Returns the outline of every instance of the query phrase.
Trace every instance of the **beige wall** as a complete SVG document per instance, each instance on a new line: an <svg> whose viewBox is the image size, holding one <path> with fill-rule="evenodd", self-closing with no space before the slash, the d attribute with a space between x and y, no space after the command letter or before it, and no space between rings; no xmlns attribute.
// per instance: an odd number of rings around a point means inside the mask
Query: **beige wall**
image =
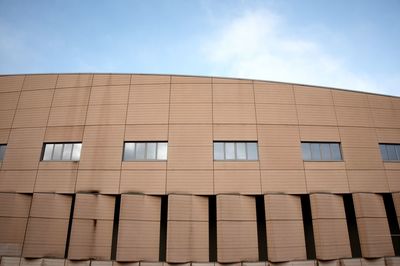
<svg viewBox="0 0 400 266"><path fill-rule="evenodd" d="M12 249L0 242L0 249L10 256L63 256L65 247L61 244L68 225L68 216L42 212L36 215L35 207L45 203L49 194L57 198L50 204L61 204L65 213L69 213L71 194L77 193L76 204L80 204L82 197L92 197L93 206L75 207L75 211L87 208L97 208L98 212L89 217L74 216L69 255L69 259L110 259L110 253L114 199L111 195L123 194L121 212L127 206L146 204L152 208L161 208L158 195L171 194L188 194L187 198L174 197L167 224L174 229L168 232L168 240L183 233L185 242L168 244L167 257L171 262L208 261L208 227L204 226L208 217L196 216L198 210L192 210L193 217L183 220L172 215L183 206L204 204L202 195L241 194L246 196L268 194L265 199L277 203L280 197L296 205L297 194L317 194L312 199L313 212L321 215L313 219L317 249L317 257L323 259L336 259L349 257L348 239L333 239L327 230L335 227L343 235L346 223L336 198L325 198L320 195L348 193L400 193L400 163L382 162L378 143L400 143L400 98L326 88L260 81L204 77L122 74L57 74L51 75L30 75L0 76L0 144L8 144L5 158L0 164L0 194L2 203L18 202L18 212L7 210L0 214L0 231L3 239L13 244ZM119 237L119 244L126 249L118 250L117 256L121 261L158 260L158 243L153 234L159 230L159 217L142 212L138 215L121 215L120 229L127 232ZM254 245L254 216L236 220L218 220L218 225L227 232L251 230L252 236L246 235L250 248L239 253L231 251L240 246L241 238L218 238L219 259L224 262L251 261L259 259ZM305 250L302 235L295 236L299 243L291 249L280 236L287 234L286 224L292 229L291 224L301 225L301 214L283 220L267 216L267 223L280 229L270 233L268 249L275 261L305 259ZM259 161L226 162L213 160L213 140L231 140L258 141ZM168 141L168 160L156 162L123 162L122 158L124 141ZM343 162L303 162L300 141L341 142ZM83 142L80 162L41 162L43 142ZM363 251L367 257L392 255L391 250L374 253L365 228L374 227L379 217L364 217L357 214ZM321 203L340 209L335 217L324 217L321 213ZM149 241L142 251L134 236L138 232ZM45 239L39 232L48 228L56 233L53 239ZM99 234L90 221L94 219L104 230ZM97 206L101 199L109 207L99 210ZM192 228L202 231L207 236L193 234ZM36 237L43 246L30 245ZM136 232L131 231L132 224L142 228ZM356 207L364 202L355 196ZM130 253L131 249L140 250L140 254ZM99 241L84 241L88 236ZM19 232L12 235L5 228ZM294 198L276 194L293 194ZM330 225L339 220L339 227ZM341 248L332 249L338 242ZM227 196L219 196L221 203ZM193 249L185 249L185 245L191 245ZM44 225L54 220L49 228Z"/></svg>

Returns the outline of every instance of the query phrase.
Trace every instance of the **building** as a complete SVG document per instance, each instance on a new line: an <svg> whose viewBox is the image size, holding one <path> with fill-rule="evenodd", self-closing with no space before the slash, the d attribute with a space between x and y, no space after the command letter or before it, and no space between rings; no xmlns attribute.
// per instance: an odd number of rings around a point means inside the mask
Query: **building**
<svg viewBox="0 0 400 266"><path fill-rule="evenodd" d="M366 93L285 83L225 78L134 74L51 74L47 75L0 75L0 247L1 265L133 265L152 266L164 263L221 264L265 265L286 262L282 265L400 265L399 219L400 215L400 98Z"/></svg>

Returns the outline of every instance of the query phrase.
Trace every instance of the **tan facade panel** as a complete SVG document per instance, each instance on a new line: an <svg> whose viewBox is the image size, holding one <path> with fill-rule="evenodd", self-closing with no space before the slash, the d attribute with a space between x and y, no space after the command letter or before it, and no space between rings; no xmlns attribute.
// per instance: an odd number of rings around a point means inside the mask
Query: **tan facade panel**
<svg viewBox="0 0 400 266"><path fill-rule="evenodd" d="M17 109L14 119L12 127L14 128L33 127L42 127L46 126L48 119L50 108L31 108L27 109Z"/></svg>
<svg viewBox="0 0 400 266"><path fill-rule="evenodd" d="M257 227L256 221L217 221L217 250L218 262L224 263L228 263L244 261L257 261L258 259Z"/></svg>
<svg viewBox="0 0 400 266"><path fill-rule="evenodd" d="M283 170L302 169L304 168L303 163L300 147L300 145L296 146L288 147L259 147L260 165L261 169L276 170Z"/></svg>
<svg viewBox="0 0 400 266"><path fill-rule="evenodd" d="M25 231L27 222L27 218L2 217L0 217L0 256L16 256L21 256L24 239L25 235ZM4 257L2 257L3 261Z"/></svg>
<svg viewBox="0 0 400 266"><path fill-rule="evenodd" d="M384 218L386 217L386 213L384 204L382 196L378 194L368 193L354 193L353 196L355 211L356 217L359 218Z"/></svg>
<svg viewBox="0 0 400 266"><path fill-rule="evenodd" d="M263 82L254 82L255 101L258 105L258 103L266 103L293 104L295 103L294 99L294 95L292 86L288 84L271 83Z"/></svg>
<svg viewBox="0 0 400 266"><path fill-rule="evenodd" d="M245 79L231 78L213 77L212 78L212 83L215 84L253 84L253 81L251 80Z"/></svg>
<svg viewBox="0 0 400 266"><path fill-rule="evenodd" d="M26 75L23 84L23 90L33 90L46 89L55 88L56 83L58 76L59 75L53 74L48 74L46 75Z"/></svg>
<svg viewBox="0 0 400 266"><path fill-rule="evenodd" d="M151 221L160 221L161 201L161 197L136 194L122 194L121 199L120 220L128 220Z"/></svg>
<svg viewBox="0 0 400 266"><path fill-rule="evenodd" d="M140 260L154 261L158 261L159 251L160 217L161 205L161 198L159 197L142 195L126 195L122 195L121 202L120 218L117 257L117 261L142 261Z"/></svg>
<svg viewBox="0 0 400 266"><path fill-rule="evenodd" d="M212 99L212 88L211 84L172 84L171 87L170 98L170 102L173 103L211 103Z"/></svg>
<svg viewBox="0 0 400 266"><path fill-rule="evenodd" d="M320 192L341 193L349 193L349 183L346 172L345 170L336 170L330 169L332 170L306 170L305 172L307 187L308 192Z"/></svg>
<svg viewBox="0 0 400 266"><path fill-rule="evenodd" d="M37 170L14 170L8 171L2 170L0 173L0 191L3 192L29 193L33 192Z"/></svg>
<svg viewBox="0 0 400 266"><path fill-rule="evenodd" d="M94 194L89 194L77 193L76 196L75 206L74 213L74 219L100 219L113 220L114 218L115 197L106 195Z"/></svg>
<svg viewBox="0 0 400 266"><path fill-rule="evenodd" d="M325 260L343 258L352 256L351 251L349 237L347 227L346 216L342 196L330 194L312 194L310 197L315 241L317 258Z"/></svg>
<svg viewBox="0 0 400 266"><path fill-rule="evenodd" d="M217 221L256 221L256 211L255 198L251 196L237 195L217 195Z"/></svg>
<svg viewBox="0 0 400 266"><path fill-rule="evenodd" d="M283 220L297 220L302 221L302 213L300 197L294 195L274 194L264 196L265 206L265 213L267 221L271 221L276 220L276 221Z"/></svg>
<svg viewBox="0 0 400 266"><path fill-rule="evenodd" d="M400 129L396 129L380 128L376 128L376 133L379 143L400 143Z"/></svg>
<svg viewBox="0 0 400 266"><path fill-rule="evenodd" d="M0 203L1 201L0 210L0 217L15 217L24 218L28 217L31 201L32 196L30 195L25 194L7 193L0 193Z"/></svg>
<svg viewBox="0 0 400 266"><path fill-rule="evenodd" d="M50 89L52 90L45 90L27 91L23 91L20 96L19 99L18 104L18 108L43 108L50 107L52 104L54 89Z"/></svg>
<svg viewBox="0 0 400 266"><path fill-rule="evenodd" d="M83 126L71 126L67 127L47 127L46 129L45 138L45 142L81 142L83 138L83 134L84 128Z"/></svg>
<svg viewBox="0 0 400 266"><path fill-rule="evenodd" d="M360 107L369 107L368 99L366 94L361 93L357 92L344 91L336 90L331 90L335 106L339 106Z"/></svg>
<svg viewBox="0 0 400 266"><path fill-rule="evenodd" d="M327 194L310 194L310 200L313 219L346 219L344 207L343 199L341 195Z"/></svg>
<svg viewBox="0 0 400 266"><path fill-rule="evenodd" d="M91 74L69 74L64 75L59 75L56 86L57 88L74 87L81 87L90 86L92 83L93 75Z"/></svg>
<svg viewBox="0 0 400 266"><path fill-rule="evenodd" d="M213 124L213 139L217 141L217 140L226 141L235 141L239 140L248 141L252 141L257 140L257 128L255 124Z"/></svg>
<svg viewBox="0 0 400 266"><path fill-rule="evenodd" d="M348 234L347 227L346 219L313 219L313 225L315 241L316 253L317 258L320 259L326 260L342 258L350 258L352 257L349 238Z"/></svg>
<svg viewBox="0 0 400 266"><path fill-rule="evenodd" d="M125 134L125 141L164 141L168 139L168 126L169 125L166 124L162 125L126 125Z"/></svg>
<svg viewBox="0 0 400 266"><path fill-rule="evenodd" d="M298 126L278 125L257 125L258 133L258 144L261 146L279 146L283 147L285 146L289 147L298 146L300 142L299 131Z"/></svg>
<svg viewBox="0 0 400 266"><path fill-rule="evenodd" d="M169 207L168 208L168 221L197 221L208 222L208 197L201 196L187 195L177 195L171 194L173 195L169 195L168 202Z"/></svg>
<svg viewBox="0 0 400 266"><path fill-rule="evenodd" d="M169 127L168 142L168 146L189 146L212 145L213 141L212 125L191 124L189 125L170 125Z"/></svg>
<svg viewBox="0 0 400 266"><path fill-rule="evenodd" d="M41 148L36 148L16 149L8 148L5 155L2 166L2 170L32 170L38 168L38 164L40 159Z"/></svg>
<svg viewBox="0 0 400 266"><path fill-rule="evenodd" d="M373 121L370 113L370 109L366 108L346 107L335 107L337 117L338 125L341 126L359 126L372 127L373 125Z"/></svg>
<svg viewBox="0 0 400 266"><path fill-rule="evenodd" d="M0 265L3 266L20 266L20 264L21 258L19 257L8 257L4 256L1 259L1 261Z"/></svg>
<svg viewBox="0 0 400 266"><path fill-rule="evenodd" d="M43 192L64 193L74 193L75 191L76 180L77 174L77 170L72 169L68 170L39 170L37 174L35 185L34 192Z"/></svg>
<svg viewBox="0 0 400 266"><path fill-rule="evenodd" d="M64 219L69 219L72 199L72 196L66 195L57 194L41 193L34 193L33 196L31 208L29 217L41 218Z"/></svg>
<svg viewBox="0 0 400 266"><path fill-rule="evenodd" d="M170 81L171 77L168 75L155 75L137 74L133 74L131 80L131 84L157 84L170 83Z"/></svg>
<svg viewBox="0 0 400 266"><path fill-rule="evenodd" d="M123 151L121 147L115 146L108 147L106 146L93 146L91 147L84 147L82 150L81 156L79 164L79 169L96 170L96 169L101 170L119 170L121 167L122 153Z"/></svg>
<svg viewBox="0 0 400 266"><path fill-rule="evenodd" d="M65 250L65 240L67 236L68 224L68 219L37 218L30 218L28 222L27 230L24 245L22 256L27 257L31 257L35 258L42 257L50 257L63 258Z"/></svg>
<svg viewBox="0 0 400 266"><path fill-rule="evenodd" d="M77 193L82 192L95 192L105 194L119 194L120 172L119 170L79 170L76 183L76 187L75 189Z"/></svg>
<svg viewBox="0 0 400 266"><path fill-rule="evenodd" d="M389 188L387 179L385 171L379 170L348 170L347 173L349 184L350 192L389 192Z"/></svg>
<svg viewBox="0 0 400 266"><path fill-rule="evenodd" d="M76 126L83 125L85 124L87 107L85 106L72 106L70 107L55 107L51 109L49 118L48 122L48 126Z"/></svg>
<svg viewBox="0 0 400 266"><path fill-rule="evenodd" d="M260 185L261 183L260 170L214 170L214 192L217 194L229 193L250 194L261 194L261 189Z"/></svg>
<svg viewBox="0 0 400 266"><path fill-rule="evenodd" d="M167 161L158 160L160 161L154 160L156 161L122 161L122 170L164 170L164 172L167 168Z"/></svg>
<svg viewBox="0 0 400 266"><path fill-rule="evenodd" d="M254 103L254 97L253 84L234 83L232 84L213 84L213 96L212 98L214 103Z"/></svg>
<svg viewBox="0 0 400 266"><path fill-rule="evenodd" d="M88 109L87 116L86 125L113 125L124 124L126 123L126 119L127 105L120 104L122 105L90 105Z"/></svg>
<svg viewBox="0 0 400 266"><path fill-rule="evenodd" d="M6 92L19 91L23 88L22 87L24 81L25 75L17 75L13 76L1 76L0 79L0 92Z"/></svg>
<svg viewBox="0 0 400 266"><path fill-rule="evenodd" d="M159 257L159 235L160 225L159 221L151 221L129 220L121 220L119 226L118 246L117 253L117 260L122 262L139 261L158 261Z"/></svg>
<svg viewBox="0 0 400 266"><path fill-rule="evenodd" d="M213 194L214 183L212 170L167 170L166 187L166 193L183 193L206 194Z"/></svg>
<svg viewBox="0 0 400 266"><path fill-rule="evenodd" d="M157 84L135 85L131 85L130 90L129 100L129 104L140 103L138 104L151 103L165 103L163 104L169 103L170 97L170 83L166 84Z"/></svg>
<svg viewBox="0 0 400 266"><path fill-rule="evenodd" d="M80 260L85 259L108 260L110 259L111 251L111 243L113 224L112 220L84 219L78 219L74 217L72 226L71 237L68 255L68 259L73 259Z"/></svg>
<svg viewBox="0 0 400 266"><path fill-rule="evenodd" d="M128 110L126 123L129 124L167 124L168 122L169 108L169 104L128 104Z"/></svg>
<svg viewBox="0 0 400 266"><path fill-rule="evenodd" d="M207 262L209 258L208 235L208 221L178 221L172 220L168 221L167 240L167 262L180 263L194 261L202 262Z"/></svg>
<svg viewBox="0 0 400 266"><path fill-rule="evenodd" d="M11 127L13 123L14 115L16 111L14 110L3 110L1 111L0 112L0 127L1 129L6 128L11 128Z"/></svg>
<svg viewBox="0 0 400 266"><path fill-rule="evenodd" d="M375 129L371 128L353 127L340 127L341 145L344 147L368 147L377 148L378 146L378 142L376 134Z"/></svg>
<svg viewBox="0 0 400 266"><path fill-rule="evenodd" d="M330 89L324 88L318 88L303 86L295 85L293 89L294 91L295 96L296 104L313 105L333 105L333 99L332 94Z"/></svg>
<svg viewBox="0 0 400 266"><path fill-rule="evenodd" d="M255 111L254 104L237 103L213 103L213 123L223 124L227 123L228 124L236 124L240 123L247 124L252 124L256 123L256 116Z"/></svg>
<svg viewBox="0 0 400 266"><path fill-rule="evenodd" d="M352 169L356 170L357 169L383 169L383 164L380 152L378 147L374 148L361 148L357 147L357 148L342 147L343 157L346 162L346 168L350 170Z"/></svg>
<svg viewBox="0 0 400 266"><path fill-rule="evenodd" d="M400 257L386 257L385 260L386 266L395 266L400 264Z"/></svg>
<svg viewBox="0 0 400 266"><path fill-rule="evenodd" d="M76 106L87 105L89 101L90 93L91 90L90 87L86 87L78 88L73 87L73 88L56 89L54 95L52 106L55 107Z"/></svg>
<svg viewBox="0 0 400 266"><path fill-rule="evenodd" d="M261 175L262 193L280 192L292 194L303 194L307 192L306 185L306 181L305 177L304 170L261 170Z"/></svg>
<svg viewBox="0 0 400 266"><path fill-rule="evenodd" d="M125 125L115 125L111 126L107 125L108 126L86 126L83 138L83 142L85 147L94 146L92 147L101 146L117 146L122 147L124 142Z"/></svg>
<svg viewBox="0 0 400 266"><path fill-rule="evenodd" d="M171 78L171 83L183 83L192 84L203 83L211 83L211 77L207 77L189 76L184 76L172 75Z"/></svg>
<svg viewBox="0 0 400 266"><path fill-rule="evenodd" d="M373 108L380 108L391 109L392 107L391 101L391 97L378 95L367 94L368 102L370 107Z"/></svg>
<svg viewBox="0 0 400 266"><path fill-rule="evenodd" d="M340 142L340 136L338 128L334 126L299 126L300 136L301 140L304 141L317 141L336 142Z"/></svg>
<svg viewBox="0 0 400 266"><path fill-rule="evenodd" d="M7 145L7 149L12 148L18 148L22 149L31 148L42 148L46 128L44 127L40 127L42 128L28 128L12 129L9 138Z"/></svg>
<svg viewBox="0 0 400 266"><path fill-rule="evenodd" d="M131 76L130 74L95 74L93 75L93 79L92 86L109 85L119 85L130 84Z"/></svg>
<svg viewBox="0 0 400 266"><path fill-rule="evenodd" d="M373 120L375 127L380 128L395 128L399 129L400 127L400 113L398 110L386 109L370 109L372 114Z"/></svg>
<svg viewBox="0 0 400 266"><path fill-rule="evenodd" d="M0 93L0 110L5 110L16 109L18 102L20 94L20 92L9 92L5 93Z"/></svg>
<svg viewBox="0 0 400 266"><path fill-rule="evenodd" d="M296 109L296 106L291 104L270 104L256 103L256 115L258 124L282 124L297 125L298 121Z"/></svg>
<svg viewBox="0 0 400 266"><path fill-rule="evenodd" d="M394 252L390 235L390 232L387 220L386 218L357 218L357 222L362 253L363 257L370 258L374 258L386 256L394 256Z"/></svg>
<svg viewBox="0 0 400 266"><path fill-rule="evenodd" d="M191 124L191 123L196 124L212 123L212 107L211 103L193 103L189 104L181 103L170 104L170 112L169 123L174 124L182 124L186 123Z"/></svg>
<svg viewBox="0 0 400 266"><path fill-rule="evenodd" d="M268 255L268 259L273 262L281 262L293 260L306 260L306 251L304 235L303 222L302 220L296 220L270 221L270 220L266 222L267 230L267 239Z"/></svg>
<svg viewBox="0 0 400 266"><path fill-rule="evenodd" d="M115 86L100 86L92 87L91 91L89 104L92 105L124 105L128 104L129 90L129 85L119 85Z"/></svg>
<svg viewBox="0 0 400 266"><path fill-rule="evenodd" d="M74 170L78 169L79 163L79 161L45 161L41 160L39 163L39 170Z"/></svg>
<svg viewBox="0 0 400 266"><path fill-rule="evenodd" d="M138 192L148 194L153 194L157 195L161 194L165 194L166 186L166 170L150 170L152 171L144 170L121 170L121 176L120 193L129 193Z"/></svg>
<svg viewBox="0 0 400 266"><path fill-rule="evenodd" d="M387 177L389 188L390 191L395 192L400 191L400 171L396 170L386 170L385 172Z"/></svg>
<svg viewBox="0 0 400 266"><path fill-rule="evenodd" d="M300 125L324 125L333 126L337 125L337 121L335 111L333 106L328 105L324 106L310 105L297 105L296 108L297 108L298 120Z"/></svg>
<svg viewBox="0 0 400 266"><path fill-rule="evenodd" d="M11 129L0 129L0 142L3 143L7 143Z"/></svg>
<svg viewBox="0 0 400 266"><path fill-rule="evenodd" d="M168 158L167 167L169 170L198 169L196 170L213 169L213 155L212 146L211 145L207 146L174 146L168 147Z"/></svg>

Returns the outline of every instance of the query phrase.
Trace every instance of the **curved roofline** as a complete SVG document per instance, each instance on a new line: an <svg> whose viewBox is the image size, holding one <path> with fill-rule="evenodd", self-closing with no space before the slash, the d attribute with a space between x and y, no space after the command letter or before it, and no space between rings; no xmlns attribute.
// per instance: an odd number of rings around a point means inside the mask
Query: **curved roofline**
<svg viewBox="0 0 400 266"><path fill-rule="evenodd" d="M382 96L400 98L400 96L391 95L385 94L354 90L341 88L318 85L307 84L299 83L288 82L268 80L255 79L245 78L241 78L222 76L212 76L200 75L178 74L144 73L115 72L70 72L60 73L54 72L56 73L35 73L13 74L0 74L0 77L5 76L11 76L34 75L69 75L86 74L113 75L111 74L118 75L137 75L160 76L169 76L188 77L211 78L231 79L240 80L244 80L260 82L266 82L291 85L304 86L316 88L331 89L348 92L362 93L366 94Z"/></svg>

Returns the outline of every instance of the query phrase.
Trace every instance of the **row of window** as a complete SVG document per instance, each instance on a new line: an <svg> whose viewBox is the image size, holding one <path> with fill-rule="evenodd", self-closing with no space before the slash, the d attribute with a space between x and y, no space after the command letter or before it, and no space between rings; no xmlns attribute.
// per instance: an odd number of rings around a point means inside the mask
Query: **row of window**
<svg viewBox="0 0 400 266"><path fill-rule="evenodd" d="M168 146L168 142L125 142L123 160L128 161L159 160L167 160ZM214 160L258 160L258 146L257 142L222 142L218 141L214 143ZM303 160L308 161L341 161L342 157L340 143L316 142L301 142ZM79 161L82 147L82 143L45 143L42 158L43 161ZM384 161L400 161L400 144L379 144L382 157ZM3 160L7 144L0 144L0 161Z"/></svg>

